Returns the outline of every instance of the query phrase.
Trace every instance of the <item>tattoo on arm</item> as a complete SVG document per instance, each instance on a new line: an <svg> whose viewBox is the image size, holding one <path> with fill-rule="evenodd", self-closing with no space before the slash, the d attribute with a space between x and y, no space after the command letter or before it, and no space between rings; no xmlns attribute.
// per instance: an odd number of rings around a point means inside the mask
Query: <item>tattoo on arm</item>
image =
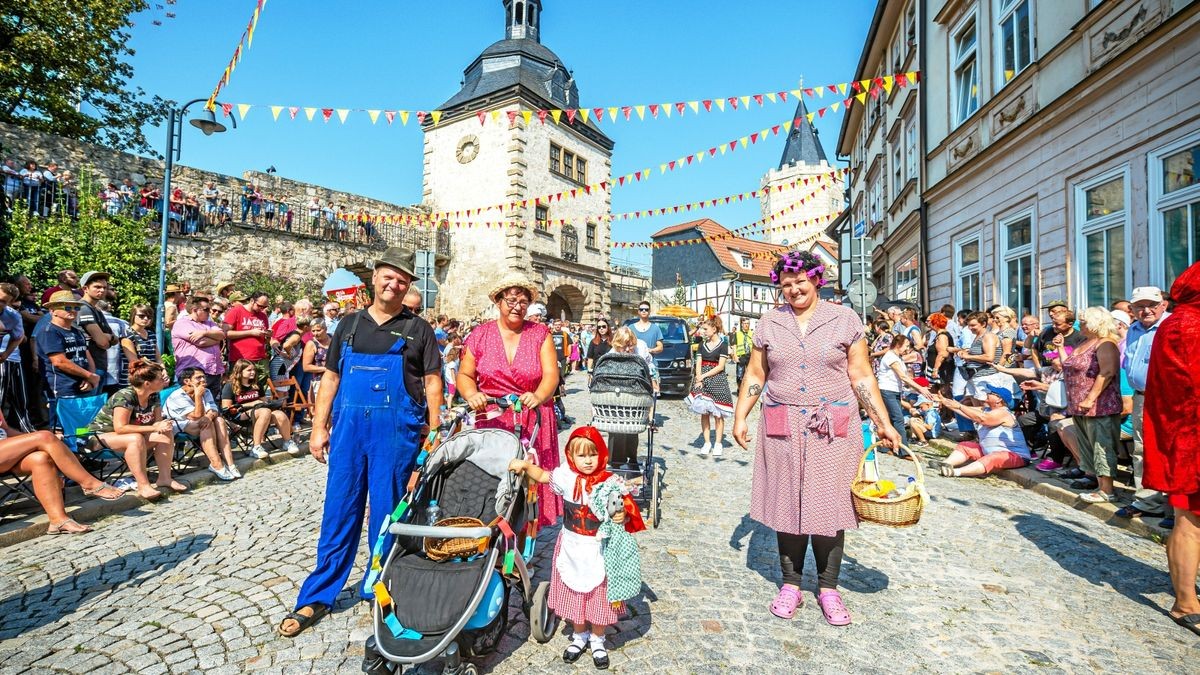
<svg viewBox="0 0 1200 675"><path fill-rule="evenodd" d="M868 414L868 415L876 425L882 426L884 418L874 404L872 400L870 387L865 383L859 381L854 388L857 396L861 404Z"/></svg>
<svg viewBox="0 0 1200 675"><path fill-rule="evenodd" d="M748 394L751 396L757 396L761 393L762 389L761 385L755 384L751 384L748 388Z"/></svg>

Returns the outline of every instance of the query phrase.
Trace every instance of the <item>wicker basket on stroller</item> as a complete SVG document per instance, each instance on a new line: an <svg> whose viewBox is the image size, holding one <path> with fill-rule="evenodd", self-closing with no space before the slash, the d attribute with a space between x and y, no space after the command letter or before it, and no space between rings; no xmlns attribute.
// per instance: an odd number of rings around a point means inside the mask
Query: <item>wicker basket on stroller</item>
<svg viewBox="0 0 1200 675"><path fill-rule="evenodd" d="M484 552L487 548L489 538L439 538L425 537L424 542L426 556L431 560L439 562L454 557L468 556ZM438 520L435 526L444 527L475 528L485 526L481 520L469 517L452 517Z"/></svg>
<svg viewBox="0 0 1200 675"><path fill-rule="evenodd" d="M860 520L890 527L902 528L916 525L919 521L927 498L924 486L924 478L921 466L921 456L906 447L901 446L908 454L908 458L915 464L915 490L892 498L875 496L867 494L875 484L864 477L864 470L867 456L880 444L875 443L865 451L861 459L856 477L851 487L852 504Z"/></svg>
<svg viewBox="0 0 1200 675"><path fill-rule="evenodd" d="M627 392L607 392L603 393L593 393L590 398L593 411L592 424L602 432L638 434L645 431L650 419L650 412L654 402L653 396Z"/></svg>

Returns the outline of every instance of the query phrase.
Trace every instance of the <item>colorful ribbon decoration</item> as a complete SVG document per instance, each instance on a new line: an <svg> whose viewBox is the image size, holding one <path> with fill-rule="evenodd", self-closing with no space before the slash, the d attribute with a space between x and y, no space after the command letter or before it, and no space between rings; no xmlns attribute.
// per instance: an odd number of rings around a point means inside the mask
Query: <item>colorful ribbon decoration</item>
<svg viewBox="0 0 1200 675"><path fill-rule="evenodd" d="M247 51L252 44L255 29L267 0L257 0L255 9L247 26L240 38L232 56L221 77L218 81L206 103L205 108L209 110L215 110L215 102L221 91L228 83L231 76L243 55L243 43ZM233 105L223 105L222 109L225 116L229 115ZM250 107L242 108L243 104L239 104L238 108L244 120L245 112Z"/></svg>
<svg viewBox="0 0 1200 675"><path fill-rule="evenodd" d="M747 228L756 229L757 223L720 234L689 239L657 242L612 242L613 248L643 248L654 249L681 246L743 238L748 238L743 235L752 233ZM763 235L769 233L787 231L824 223L830 222L840 215L841 210L827 215L790 224L763 229L755 234ZM772 214L771 218L776 217L782 213L795 209L799 205L792 205L779 213ZM754 254L750 257L759 257L764 254ZM773 257L775 253L770 253L769 256Z"/></svg>

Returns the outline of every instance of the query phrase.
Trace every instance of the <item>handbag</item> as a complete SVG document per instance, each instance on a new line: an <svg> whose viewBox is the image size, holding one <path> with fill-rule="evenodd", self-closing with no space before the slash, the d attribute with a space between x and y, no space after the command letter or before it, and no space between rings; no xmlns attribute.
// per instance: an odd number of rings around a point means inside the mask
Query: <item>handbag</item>
<svg viewBox="0 0 1200 675"><path fill-rule="evenodd" d="M1060 379L1050 384L1045 396L1045 402L1046 406L1054 408L1067 408L1067 394L1065 381Z"/></svg>

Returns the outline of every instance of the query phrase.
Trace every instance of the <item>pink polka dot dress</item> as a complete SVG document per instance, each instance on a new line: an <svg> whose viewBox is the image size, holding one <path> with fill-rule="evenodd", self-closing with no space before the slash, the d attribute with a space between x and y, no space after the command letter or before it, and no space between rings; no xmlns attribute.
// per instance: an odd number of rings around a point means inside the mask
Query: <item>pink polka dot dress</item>
<svg viewBox="0 0 1200 675"><path fill-rule="evenodd" d="M754 345L764 349L768 371L766 388L760 399L763 406L783 406L786 410L786 434L776 426L768 437L766 408L757 429L750 517L780 533L834 536L841 530L856 529L858 521L852 505L850 489L864 448L857 405L847 370L849 348L864 337L861 320L851 309L820 300L808 323L807 332L802 334L790 307L786 305L763 315L754 334Z"/></svg>

